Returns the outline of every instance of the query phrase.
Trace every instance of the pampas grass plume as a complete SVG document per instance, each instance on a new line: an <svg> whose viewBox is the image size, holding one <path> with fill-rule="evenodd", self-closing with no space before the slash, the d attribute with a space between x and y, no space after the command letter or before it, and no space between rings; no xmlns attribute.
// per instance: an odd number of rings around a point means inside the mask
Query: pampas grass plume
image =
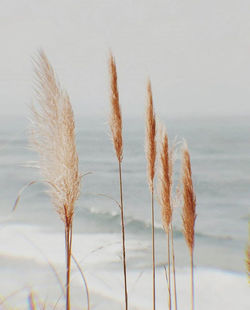
<svg viewBox="0 0 250 310"><path fill-rule="evenodd" d="M147 97L148 99L146 111L146 141L145 145L147 162L148 166L148 180L150 189L152 190L153 186L153 181L155 173L155 169L156 149L156 124L155 115L153 107L153 101L151 84L150 80L148 80L147 89Z"/></svg>
<svg viewBox="0 0 250 310"><path fill-rule="evenodd" d="M194 264L193 263L194 241L194 229L196 217L196 199L193 187L192 176L190 157L188 149L186 142L184 142L182 153L182 172L183 194L183 214L182 214L184 234L190 253L191 281L191 310L195 309L194 308L194 273L193 268Z"/></svg>
<svg viewBox="0 0 250 310"><path fill-rule="evenodd" d="M64 224L65 229L66 269L66 310L70 310L70 284L71 262L72 236L72 226L75 204L80 192L80 184L81 178L78 167L78 157L76 149L75 136L75 127L73 113L68 94L61 88L59 83L56 78L54 71L47 58L44 52L40 51L39 55L35 63L36 83L37 81L36 91L38 104L39 108L32 107L31 146L39 153L39 164L41 173L43 177L43 181L50 186L50 194L53 203Z"/></svg>
<svg viewBox="0 0 250 310"><path fill-rule="evenodd" d="M117 158L119 162L121 162L123 157L123 149L122 128L122 122L121 111L119 101L119 95L117 81L117 73L115 60L112 54L110 54L109 63L110 77L111 93L110 98L111 106L110 121L110 126L112 134L113 142Z"/></svg>
<svg viewBox="0 0 250 310"><path fill-rule="evenodd" d="M122 174L123 145L122 132L122 119L120 106L119 101L119 96L117 82L117 75L116 66L114 58L112 54L110 54L109 63L111 95L110 97L111 105L110 122L110 126L112 134L113 142L116 154L118 160L119 172L120 199L120 205L119 203L121 214L121 219L122 241L122 252L123 262L124 284L125 310L128 310L128 302L127 279L126 257L125 236L125 227L124 214L123 197Z"/></svg>
<svg viewBox="0 0 250 310"><path fill-rule="evenodd" d="M160 128L159 149L159 167L158 169L159 173L158 192L159 202L161 206L162 221L164 229L167 233L169 232L170 224L172 220L171 194L172 182L172 153L169 149L168 138L165 128L161 124Z"/></svg>
<svg viewBox="0 0 250 310"><path fill-rule="evenodd" d="M75 201L77 200L80 192L80 182L81 178L78 167L78 158L75 140L75 127L73 113L68 94L61 88L59 83L56 78L55 73L44 52L40 51L37 60L35 61L36 87L37 100L39 108L32 106L32 123L30 139L32 148L38 152L39 156L39 166L44 182L50 186L50 193L53 203L63 222L70 224L73 218Z"/></svg>
<svg viewBox="0 0 250 310"><path fill-rule="evenodd" d="M182 153L182 172L183 194L183 212L182 217L183 221L184 233L185 238L190 251L193 251L194 245L194 229L196 217L196 198L193 187L192 176L190 157L188 149L186 142L184 142Z"/></svg>

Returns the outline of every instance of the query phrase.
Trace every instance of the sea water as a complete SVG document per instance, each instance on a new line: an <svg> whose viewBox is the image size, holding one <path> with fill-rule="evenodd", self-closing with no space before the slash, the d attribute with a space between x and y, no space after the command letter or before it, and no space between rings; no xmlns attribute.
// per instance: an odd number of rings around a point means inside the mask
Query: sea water
<svg viewBox="0 0 250 310"><path fill-rule="evenodd" d="M249 309L249 290L245 268L245 253L248 237L248 230L250 195L250 123L248 117L164 119L171 144L176 143L176 156L174 178L174 185L178 184L181 167L181 144L184 138L188 144L191 158L194 186L197 199L197 214L194 256L195 272L195 301L198 309ZM46 192L47 188L40 181L39 171L31 167L38 158L36 154L28 148L28 122L17 118L1 119L0 132L0 269L1 273L0 296L6 305L15 306L19 309L27 309L28 305L27 297L31 291L51 309L58 299L58 310L63 307L64 300L57 277L64 281L64 236L63 225L55 211ZM83 271L89 286L92 307L103 309L123 307L123 285L121 253L120 212L115 200L119 200L118 165L113 148L107 121L103 119L94 119L77 118L76 125L78 153L81 173L86 174L82 180L81 195L76 205L74 221L73 253ZM145 139L144 121L137 119L124 119L124 157L122 162L126 235L129 301L130 305L133 309L152 309L151 228L150 193L148 187L144 145ZM180 309L187 309L190 302L189 255L182 232L181 206L177 206L174 211L174 237L177 274L178 301ZM167 260L167 240L161 224L159 204L155 202L156 239L156 258L157 304L160 310L167 307L167 288L164 270ZM72 261L72 302L75 310L86 306L86 296L79 271ZM31 181L37 181L23 191L15 212L11 211L20 190Z"/></svg>

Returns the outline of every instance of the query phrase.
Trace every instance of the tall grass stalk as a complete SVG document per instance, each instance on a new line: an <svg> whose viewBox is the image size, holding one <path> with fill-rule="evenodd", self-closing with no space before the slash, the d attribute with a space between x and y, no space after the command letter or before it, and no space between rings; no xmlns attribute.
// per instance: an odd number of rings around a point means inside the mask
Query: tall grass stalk
<svg viewBox="0 0 250 310"><path fill-rule="evenodd" d="M168 275L169 283L168 288L169 298L168 302L169 300L169 310L171 310L172 306L171 285L171 271L170 264L171 266L170 254L171 250L170 245L170 234L168 230L167 237L167 243L168 259Z"/></svg>
<svg viewBox="0 0 250 310"><path fill-rule="evenodd" d="M31 129L30 139L32 148L37 151L39 155L39 167L45 184L50 186L49 193L52 199L52 202L64 224L65 232L66 270L66 310L70 310L70 285L71 263L72 235L72 230L75 201L79 198L81 176L78 167L78 158L75 141L75 126L73 113L69 97L66 91L62 89L56 78L55 73L44 52L40 51L38 58L35 60L36 86L36 96L37 106L32 106Z"/></svg>
<svg viewBox="0 0 250 310"><path fill-rule="evenodd" d="M194 270L193 259L193 250L190 254L190 268L191 276L190 274L191 278L191 309L193 310L194 308L194 272L193 268Z"/></svg>
<svg viewBox="0 0 250 310"><path fill-rule="evenodd" d="M153 279L152 277L153 283L152 282L153 287L153 291L152 289L153 295L153 309L155 309L156 301L156 296L155 298L156 293L155 284L156 280L155 279L155 226L154 205L154 187L152 184L151 195L151 214L152 232L152 267Z"/></svg>
<svg viewBox="0 0 250 310"><path fill-rule="evenodd" d="M125 306L125 310L129 309L128 308L128 300L127 281L126 258L125 235L124 211L123 198L122 173L123 146L122 131L122 119L120 106L119 101L119 95L117 81L117 73L115 60L111 53L109 60L110 77L111 95L110 99L111 103L110 123L110 127L114 146L118 162L119 174L120 199L121 222L122 238L122 249L124 281L124 290Z"/></svg>
<svg viewBox="0 0 250 310"><path fill-rule="evenodd" d="M173 152L170 150L168 142L168 137L165 129L161 124L160 128L159 143L159 152L158 185L158 191L159 201L161 208L162 224L167 236L167 240L168 276L169 310L171 307L171 270L170 272L171 258L170 260L171 253L170 236L172 220L172 207L171 203L172 201L171 196L172 184L173 162Z"/></svg>
<svg viewBox="0 0 250 310"><path fill-rule="evenodd" d="M177 296L176 279L175 264L175 260L174 243L173 228L172 221L171 224L171 239L172 255L172 264L173 274L174 290L174 296L175 306L175 310L177 310Z"/></svg>
<svg viewBox="0 0 250 310"><path fill-rule="evenodd" d="M68 225L68 223L65 228L65 238L66 260L66 264L67 268L66 273L66 308L67 310L70 309L70 285L71 267L71 260L72 242L72 225Z"/></svg>
<svg viewBox="0 0 250 310"><path fill-rule="evenodd" d="M155 237L154 202L154 180L155 170L156 148L156 126L155 115L153 107L153 101L151 83L149 79L147 87L147 96L146 121L146 144L145 142L147 165L148 177L148 181L151 194L151 206L152 238L152 272L153 274L152 281L153 305L153 310L155 310L155 303L156 305L155 296Z"/></svg>
<svg viewBox="0 0 250 310"><path fill-rule="evenodd" d="M191 166L190 157L187 145L184 141L182 152L182 173L183 195L183 211L182 216L183 222L184 234L188 248L189 248L190 256L191 283L191 309L194 310L194 269L193 262L194 240L195 237L194 233L194 229L196 217L196 199L193 187Z"/></svg>
<svg viewBox="0 0 250 310"><path fill-rule="evenodd" d="M121 212L121 221L122 235L122 239L123 257L123 263L124 281L124 285L125 303L125 309L127 310L128 308L128 299L127 284L127 280L126 261L126 257L125 238L125 229L124 216L123 197L122 177L122 173L121 162L119 162L119 178L120 194Z"/></svg>

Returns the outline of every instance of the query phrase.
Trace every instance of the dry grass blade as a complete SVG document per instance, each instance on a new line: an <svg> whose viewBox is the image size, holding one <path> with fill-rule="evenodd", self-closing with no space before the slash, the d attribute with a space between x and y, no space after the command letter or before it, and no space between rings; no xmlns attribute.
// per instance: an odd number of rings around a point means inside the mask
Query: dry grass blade
<svg viewBox="0 0 250 310"><path fill-rule="evenodd" d="M79 270L80 273L84 284L86 290L87 300L87 310L90 310L90 296L88 287L87 282L87 281L80 265L73 254L72 253L72 258L76 265L78 270Z"/></svg>
<svg viewBox="0 0 250 310"><path fill-rule="evenodd" d="M169 291L169 285L168 274L166 266L164 264L164 268L165 276L166 280L168 289Z"/></svg>
<svg viewBox="0 0 250 310"><path fill-rule="evenodd" d="M79 197L81 176L78 169L78 157L76 149L75 136L75 126L72 108L69 97L66 91L62 89L56 78L55 73L44 52L40 51L38 58L35 60L36 86L36 92L38 107L32 107L32 112L31 145L39 154L39 163L40 169L44 182L50 185L50 194L53 203L65 226L65 236L66 258L67 269L66 274L67 287L66 304L66 309L70 310L70 274L71 258L72 236L72 223L73 219L75 202Z"/></svg>
<svg viewBox="0 0 250 310"><path fill-rule="evenodd" d="M108 195L104 194L95 194L98 196L102 196L111 200L118 206L121 211L121 206L119 202L115 199Z"/></svg>
<svg viewBox="0 0 250 310"><path fill-rule="evenodd" d="M5 304L9 299L23 291L24 291L28 288L25 286L23 287L18 289L12 292L8 295L3 297L1 295L0 298L0 307L1 305L0 309L5 308L4 306L4 302Z"/></svg>
<svg viewBox="0 0 250 310"><path fill-rule="evenodd" d="M60 301L63 296L64 295L60 295L57 299L55 303L56 304L54 304L52 309L55 310L57 307Z"/></svg>
<svg viewBox="0 0 250 310"><path fill-rule="evenodd" d="M31 239L24 235L25 240L35 249L40 253L45 260L49 266L55 277L59 285L63 295L66 297L66 292L64 286L64 285L58 272L55 266L48 258L45 254Z"/></svg>
<svg viewBox="0 0 250 310"><path fill-rule="evenodd" d="M113 142L117 158L120 163L122 161L123 153L123 149L122 128L122 122L121 111L119 101L119 95L117 81L117 73L115 61L115 60L111 53L109 61L110 78L111 92L110 98L111 104L110 122L110 126L112 134Z"/></svg>
<svg viewBox="0 0 250 310"><path fill-rule="evenodd" d="M37 183L37 181L32 181L23 186L19 192L18 191L18 195L16 199L16 200L12 209L12 211L15 211L20 200L23 193L26 189L32 185Z"/></svg>

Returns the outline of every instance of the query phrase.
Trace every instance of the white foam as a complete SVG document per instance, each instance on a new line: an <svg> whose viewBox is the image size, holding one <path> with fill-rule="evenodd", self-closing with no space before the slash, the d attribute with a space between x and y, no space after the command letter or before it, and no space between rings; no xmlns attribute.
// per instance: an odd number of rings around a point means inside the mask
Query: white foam
<svg viewBox="0 0 250 310"><path fill-rule="evenodd" d="M123 277L121 260L120 256L121 248L121 236L118 234L74 234L73 247L73 252L82 266L90 289L91 296L95 296L96 300L92 300L92 304L102 303L102 301L109 299L114 301L113 306L119 303L123 304ZM229 310L248 310L250 305L249 302L249 289L246 275L242 274L213 269L209 269L195 268L195 309L206 310L226 309ZM46 264L46 261L41 253L45 254L48 260L57 266L64 268L65 258L64 242L63 233L55 233L51 234L42 232L36 227L10 225L1 228L0 233L0 253L5 256L15 258L18 266L18 259L30 259L34 260L40 264ZM129 301L131 309L152 310L152 274L150 269L145 268L134 270L128 265L128 281ZM189 309L190 301L190 276L188 267L185 269L177 268L177 277L178 309L182 310ZM167 309L168 301L167 287L163 267L158 267L156 274L156 291L157 309ZM142 250L147 246L146 242L138 242L128 238L127 247L128 253L135 253L135 249ZM78 288L82 288L82 281L78 273L75 268L72 277L72 281ZM76 298L76 304L79 299L82 300L82 295L81 298ZM17 272L24 273L23 269ZM4 279L1 278L1 282L5 283ZM116 308L111 306L110 310Z"/></svg>
<svg viewBox="0 0 250 310"><path fill-rule="evenodd" d="M195 269L195 309L210 310L224 309L231 310L248 310L250 305L249 300L249 289L246 276L234 273L227 272L219 270L199 269ZM142 275L140 271L128 271L128 282L129 300L130 308L135 309L152 310L152 276L151 271L147 270ZM98 279L88 275L88 280L90 289L99 294L115 300L122 303L124 298L123 291L122 273L114 272L104 272L98 272ZM177 291L178 309L190 309L190 279L189 270L177 270ZM158 309L168 309L168 294L166 281L164 271L158 269L156 275L156 301ZM173 299L171 304L174 305Z"/></svg>
<svg viewBox="0 0 250 310"><path fill-rule="evenodd" d="M2 255L9 256L16 258L23 258L35 260L40 263L44 263L44 255L51 262L55 264L65 264L65 256L64 233L43 233L38 227L34 227L22 225L17 225L13 226L9 225L1 228L0 233L0 252ZM121 253L121 238L120 234L105 233L91 234L79 234L75 233L73 240L73 254L87 265L95 266L101 263L101 265L106 263L119 262ZM138 242L134 240L130 240L127 249L135 250L146 246L142 242Z"/></svg>

